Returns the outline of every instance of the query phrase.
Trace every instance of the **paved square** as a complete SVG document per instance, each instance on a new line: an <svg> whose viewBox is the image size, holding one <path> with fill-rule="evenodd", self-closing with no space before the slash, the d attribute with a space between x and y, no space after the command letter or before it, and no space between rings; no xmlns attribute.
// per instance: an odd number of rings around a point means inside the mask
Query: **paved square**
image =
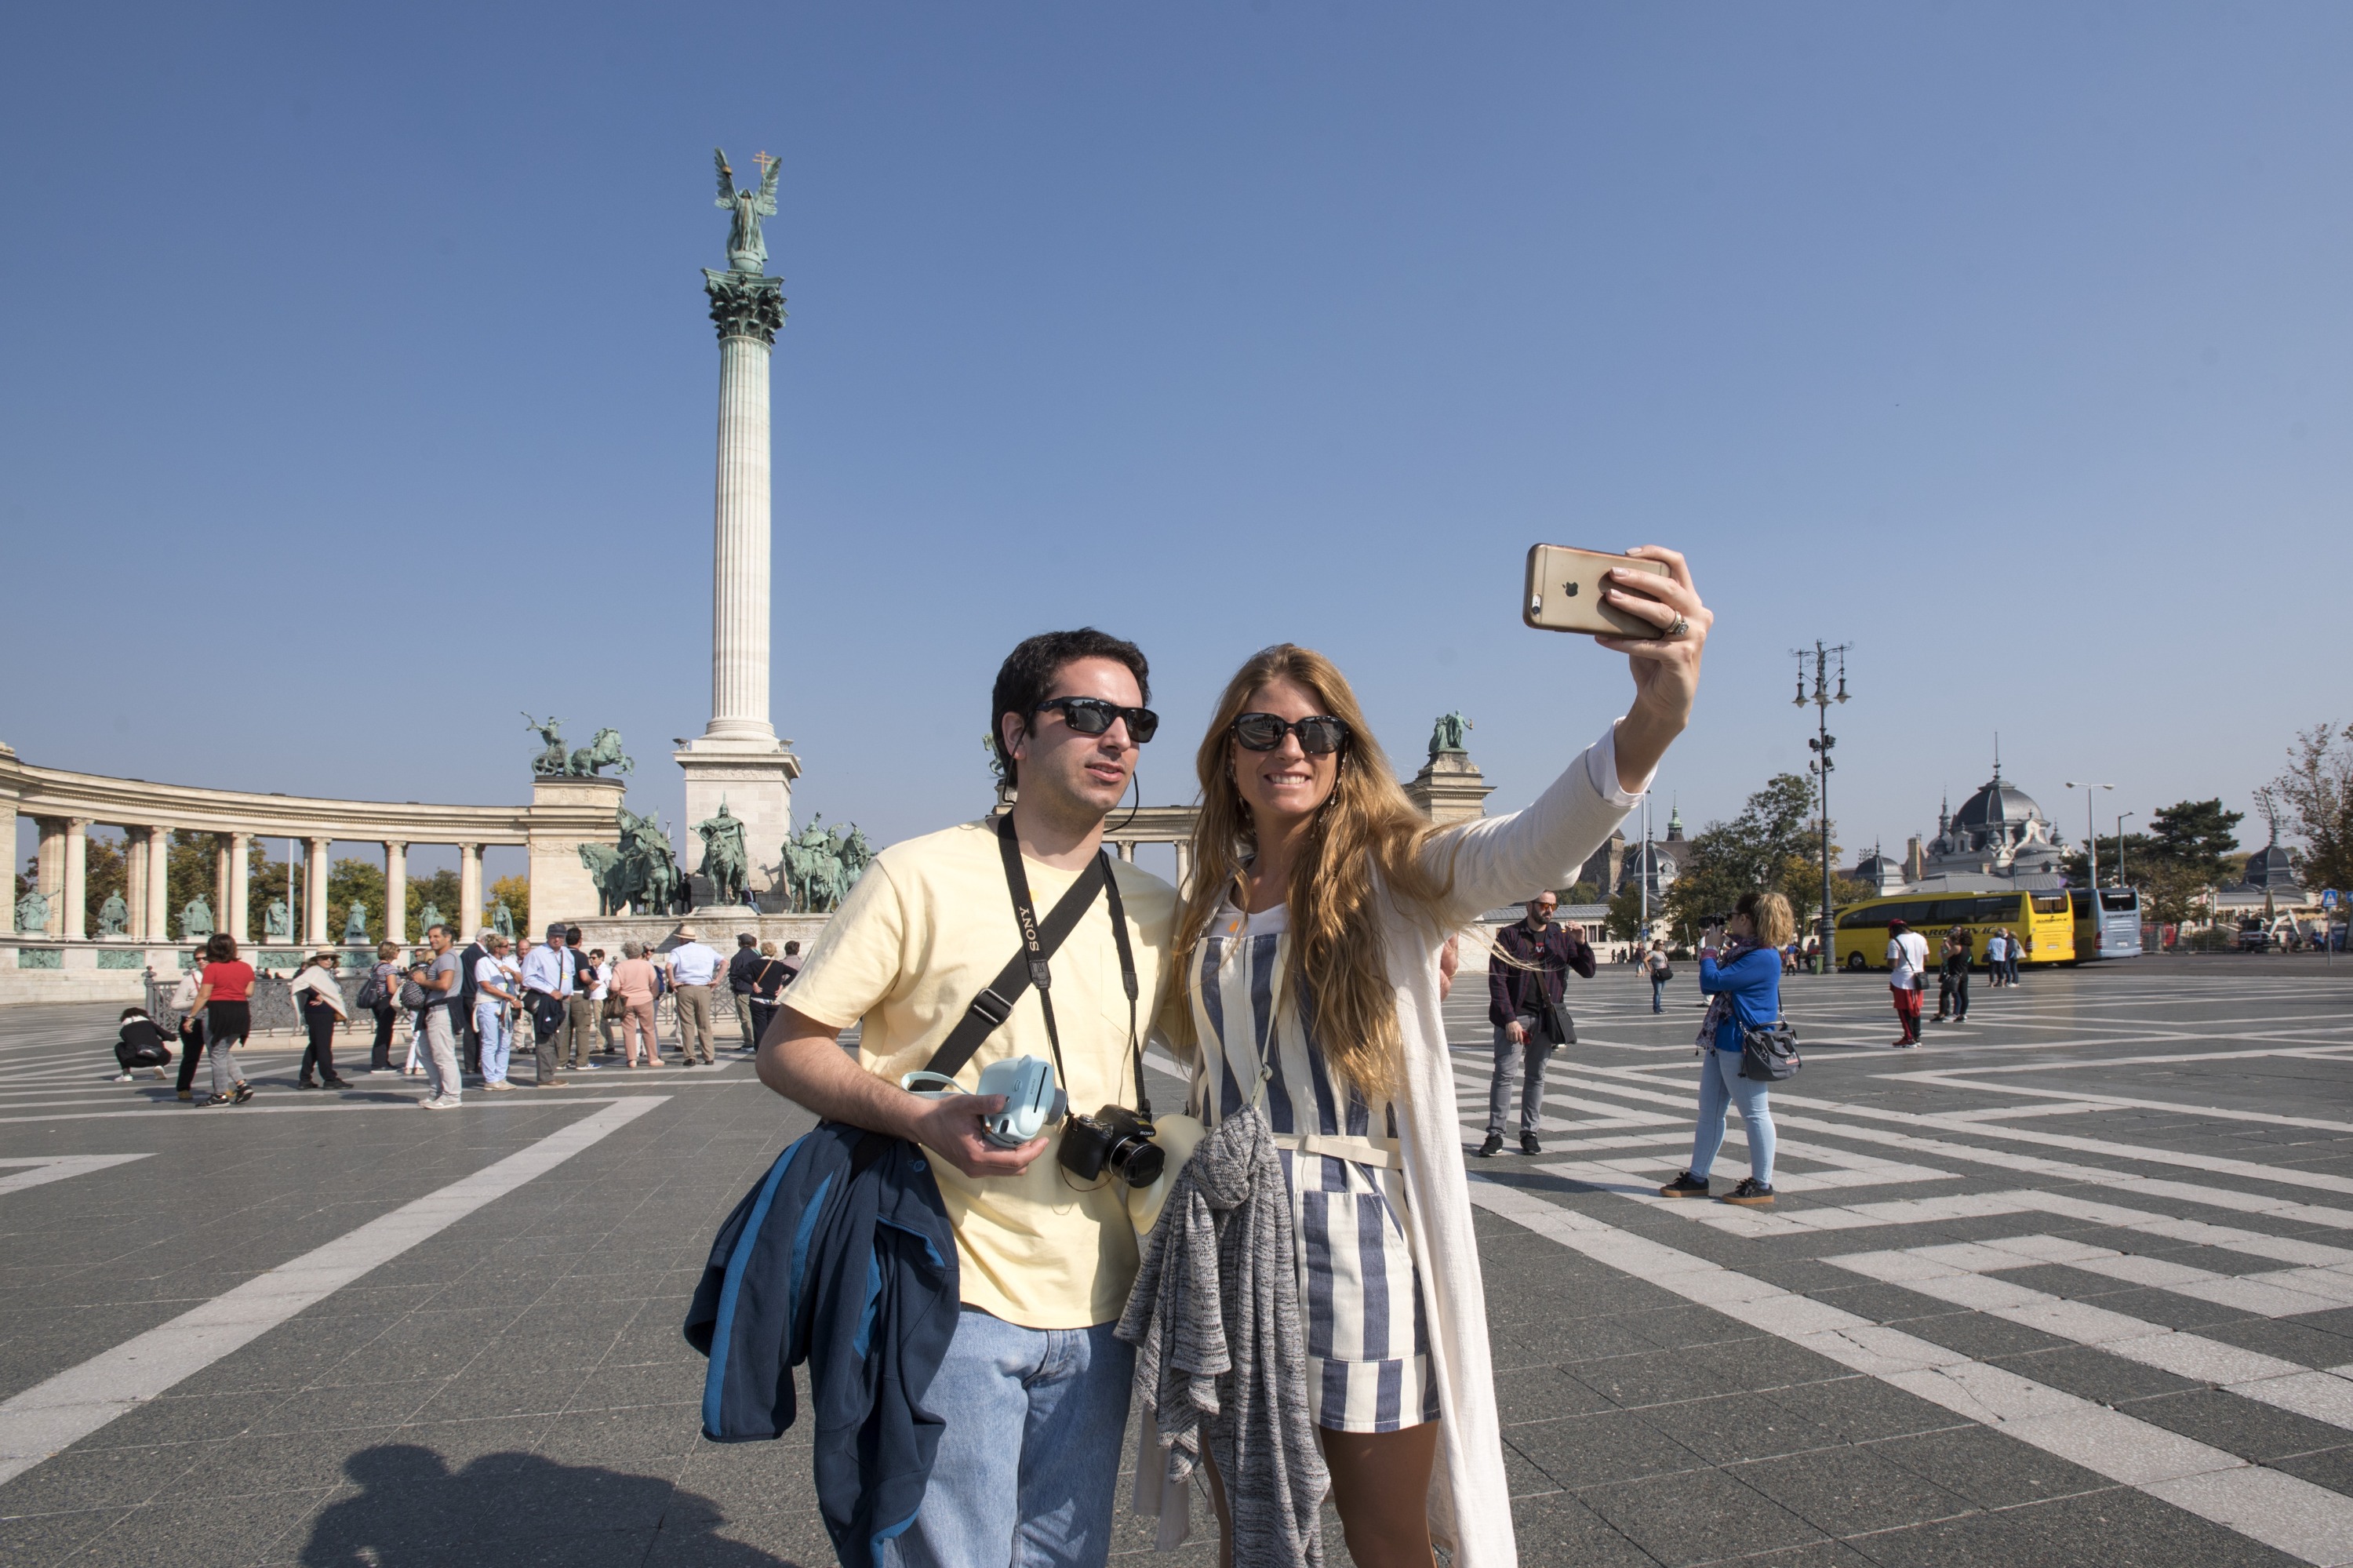
<svg viewBox="0 0 2353 1568"><path fill-rule="evenodd" d="M1697 1008L1687 974L1661 1018L1626 970L1571 989L1584 1044L1555 1055L1543 1154L1471 1160L1523 1562L1589 1564L2353 1563L2353 970L2306 960L2221 958L2034 974L1901 1054L1879 979L1798 977L1784 991L1810 1065L1775 1095L1782 1200L1767 1213L1654 1196L1688 1157ZM108 1009L10 1009L0 1022L0 1563L828 1563L802 1442L722 1448L696 1436L702 1363L678 1332L719 1218L807 1118L761 1089L740 1059L715 1071L581 1074L565 1089L470 1098L461 1113L419 1113L409 1079L366 1077L344 1096L291 1093L293 1051L255 1053L252 1105L198 1111L153 1084L111 1085ZM1451 1006L1466 1142L1483 1125L1489 1034L1475 986ZM1746 1169L1737 1125L1719 1162L1719 1190ZM1124 1518L1122 1552L1147 1552L1146 1532ZM1213 1562L1199 1537L1175 1562Z"/></svg>

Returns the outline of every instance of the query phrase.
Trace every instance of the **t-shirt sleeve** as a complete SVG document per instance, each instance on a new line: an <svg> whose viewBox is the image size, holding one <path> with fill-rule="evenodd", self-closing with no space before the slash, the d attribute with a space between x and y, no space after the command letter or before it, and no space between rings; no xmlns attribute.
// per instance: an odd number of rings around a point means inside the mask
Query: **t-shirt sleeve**
<svg viewBox="0 0 2353 1568"><path fill-rule="evenodd" d="M900 889L879 860L860 877L803 962L784 1000L795 1011L823 1025L842 1030L861 1018L899 987L907 966L905 911Z"/></svg>

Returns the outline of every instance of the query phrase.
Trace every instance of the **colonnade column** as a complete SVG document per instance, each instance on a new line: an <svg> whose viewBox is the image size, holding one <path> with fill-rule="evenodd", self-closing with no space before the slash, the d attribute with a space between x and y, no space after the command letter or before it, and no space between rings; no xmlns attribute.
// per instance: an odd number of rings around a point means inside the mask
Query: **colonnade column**
<svg viewBox="0 0 2353 1568"><path fill-rule="evenodd" d="M228 931L226 917L229 904L230 874L230 854L227 834L216 835L216 873L214 895L212 905L216 931Z"/></svg>
<svg viewBox="0 0 2353 1568"><path fill-rule="evenodd" d="M128 909L126 934L135 940L146 940L147 881L151 843L150 830L130 825L124 834L125 880L124 897Z"/></svg>
<svg viewBox="0 0 2353 1568"><path fill-rule="evenodd" d="M229 835L227 903L219 926L242 946L251 942L252 937L249 907L250 854L253 834L237 832Z"/></svg>
<svg viewBox="0 0 2353 1568"><path fill-rule="evenodd" d="M144 927L142 940L160 943L171 940L168 875L170 845L169 829L152 827L143 830L148 846L146 857L147 874L144 885Z"/></svg>
<svg viewBox="0 0 2353 1568"><path fill-rule="evenodd" d="M386 841L384 844L385 862L386 907L385 914L386 940L405 944L407 940L406 925L406 842Z"/></svg>
<svg viewBox="0 0 2353 1568"><path fill-rule="evenodd" d="M1189 842L1179 841L1172 844L1176 860L1176 885L1180 894L1185 890L1190 875L1190 865Z"/></svg>
<svg viewBox="0 0 2353 1568"><path fill-rule="evenodd" d="M457 916L457 928L460 942L470 940L482 923L481 846L477 843L459 843L459 910Z"/></svg>
<svg viewBox="0 0 2353 1568"><path fill-rule="evenodd" d="M37 818L37 840L36 862L36 890L47 897L44 934L56 937L63 933L63 873L65 822L61 818Z"/></svg>
<svg viewBox="0 0 2353 1568"><path fill-rule="evenodd" d="M91 819L78 817L66 819L62 863L63 919L61 934L69 939L82 939L87 934L87 845Z"/></svg>
<svg viewBox="0 0 2353 1568"><path fill-rule="evenodd" d="M304 943L315 948L328 942L328 888L330 839L311 836L306 842L303 912Z"/></svg>

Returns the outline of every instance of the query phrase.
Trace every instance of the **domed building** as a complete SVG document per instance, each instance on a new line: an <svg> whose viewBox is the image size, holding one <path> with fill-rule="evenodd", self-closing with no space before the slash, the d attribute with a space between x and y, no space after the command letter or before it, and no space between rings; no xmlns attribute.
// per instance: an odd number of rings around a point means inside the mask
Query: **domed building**
<svg viewBox="0 0 2353 1568"><path fill-rule="evenodd" d="M1957 812L1940 810L1937 834L1929 842L1923 857L1921 881L1958 888L1960 878L1994 879L2020 886L2054 888L2064 885L2061 869L2064 850L2059 833L2033 799L2000 775L1997 755L1991 779L1967 800Z"/></svg>

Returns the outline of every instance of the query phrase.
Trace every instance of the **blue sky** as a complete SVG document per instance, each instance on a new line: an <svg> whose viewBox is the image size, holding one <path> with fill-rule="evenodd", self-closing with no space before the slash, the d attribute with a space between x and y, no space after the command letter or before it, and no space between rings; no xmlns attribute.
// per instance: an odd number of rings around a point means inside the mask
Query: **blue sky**
<svg viewBox="0 0 2353 1568"><path fill-rule="evenodd" d="M2353 358L2353 8L2322 5L1309 5L1180 6L521 7L25 7L0 25L0 553L13 593L2 737L34 762L227 787L469 802L522 799L532 746L517 709L620 727L641 763L632 803L678 814L668 743L706 718L715 353L697 269L723 263L709 149L785 159L769 248L792 313L775 355L775 718L806 761L799 806L892 840L979 810L987 682L1020 634L1091 620L1144 642L1168 729L1143 769L1147 801L1189 799L1188 756L1218 685L1251 649L1289 637L1337 657L1399 760L1417 762L1433 715L1460 706L1502 808L1523 802L1624 704L1623 667L1584 641L1525 630L1514 600L1529 543L1681 546L1720 617L1702 711L1661 779L1695 825L1807 758L1788 651L1818 637L1853 642L1833 806L1847 846L1931 830L1938 794L1980 782L1999 728L2005 768L2079 837L2063 779L2118 783L2103 812L2217 793L2242 808L2299 726L2342 717Z"/></svg>

